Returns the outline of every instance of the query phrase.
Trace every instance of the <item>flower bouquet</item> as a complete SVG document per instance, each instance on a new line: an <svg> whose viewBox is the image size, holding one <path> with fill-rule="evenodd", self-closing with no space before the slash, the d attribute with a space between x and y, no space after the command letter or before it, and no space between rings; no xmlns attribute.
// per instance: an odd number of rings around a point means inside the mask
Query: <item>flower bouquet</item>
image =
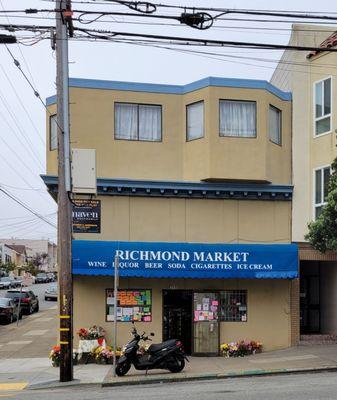
<svg viewBox="0 0 337 400"><path fill-rule="evenodd" d="M97 363L102 364L112 364L113 360L114 352L112 346L108 346L104 347L100 346L95 349L92 352L95 359ZM122 354L121 350L118 346L116 352L116 358L119 358Z"/></svg>
<svg viewBox="0 0 337 400"><path fill-rule="evenodd" d="M261 343L257 341L246 341L242 340L237 342L225 343L220 346L220 349L224 357L242 357L244 356L258 353L262 351L262 343Z"/></svg>
<svg viewBox="0 0 337 400"><path fill-rule="evenodd" d="M60 365L60 347L59 345L55 345L50 352L49 357L51 359L53 367L59 367Z"/></svg>

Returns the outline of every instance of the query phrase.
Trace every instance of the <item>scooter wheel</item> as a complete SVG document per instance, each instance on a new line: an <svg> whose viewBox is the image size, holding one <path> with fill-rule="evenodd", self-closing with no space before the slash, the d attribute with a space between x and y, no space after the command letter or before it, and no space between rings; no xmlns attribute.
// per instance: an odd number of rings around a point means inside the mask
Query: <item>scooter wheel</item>
<svg viewBox="0 0 337 400"><path fill-rule="evenodd" d="M169 371L173 373L178 373L182 371L184 369L185 365L185 360L182 358L174 358L172 361L172 363L169 363L168 368Z"/></svg>
<svg viewBox="0 0 337 400"><path fill-rule="evenodd" d="M117 365L115 371L117 376L124 376L129 370L131 366L131 364L127 361L125 361L120 364Z"/></svg>

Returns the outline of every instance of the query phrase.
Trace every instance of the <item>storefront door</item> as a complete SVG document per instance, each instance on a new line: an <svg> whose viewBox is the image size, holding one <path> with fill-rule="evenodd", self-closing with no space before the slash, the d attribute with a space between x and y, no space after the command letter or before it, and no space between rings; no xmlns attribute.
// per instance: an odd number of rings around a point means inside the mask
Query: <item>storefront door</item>
<svg viewBox="0 0 337 400"><path fill-rule="evenodd" d="M178 339L183 343L186 354L191 354L192 346L192 291L182 290L163 290L163 340Z"/></svg>
<svg viewBox="0 0 337 400"><path fill-rule="evenodd" d="M219 324L218 320L219 298L218 293L208 292L195 292L193 302L193 346L193 353L198 354L217 355L219 352Z"/></svg>

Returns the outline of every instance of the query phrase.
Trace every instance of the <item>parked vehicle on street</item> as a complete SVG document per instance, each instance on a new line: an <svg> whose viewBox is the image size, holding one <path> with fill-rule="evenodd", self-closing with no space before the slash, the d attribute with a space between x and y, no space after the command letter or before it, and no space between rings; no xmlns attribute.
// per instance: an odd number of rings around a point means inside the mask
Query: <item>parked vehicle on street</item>
<svg viewBox="0 0 337 400"><path fill-rule="evenodd" d="M57 300L58 294L58 290L57 285L58 284L54 283L48 286L45 291L45 299L46 301L51 300Z"/></svg>
<svg viewBox="0 0 337 400"><path fill-rule="evenodd" d="M35 283L46 283L50 282L50 281L46 273L38 273L35 278Z"/></svg>
<svg viewBox="0 0 337 400"><path fill-rule="evenodd" d="M167 340L159 344L152 344L143 354L139 354L139 343L141 340L146 341L151 341L150 337L146 336L144 331L143 334L139 335L134 325L132 331L133 339L124 347L124 354L120 357L116 366L116 374L119 376L124 376L129 370L132 364L133 364L136 370L164 369L174 373L181 372L185 366L185 360L188 360L184 351L182 342L176 339ZM154 333L150 333L150 336L154 336Z"/></svg>
<svg viewBox="0 0 337 400"><path fill-rule="evenodd" d="M47 273L47 276L50 282L54 282L56 279L55 280L55 275L52 273Z"/></svg>
<svg viewBox="0 0 337 400"><path fill-rule="evenodd" d="M13 288L18 287L20 287L23 281L21 277L12 277L11 280L11 285Z"/></svg>
<svg viewBox="0 0 337 400"><path fill-rule="evenodd" d="M0 289L8 289L12 287L13 287L12 284L12 280L8 277L3 277L1 278L0 279Z"/></svg>
<svg viewBox="0 0 337 400"><path fill-rule="evenodd" d="M4 321L8 323L11 323L18 318L18 309L13 299L7 298L0 298L0 321ZM21 320L22 316L21 312L19 317Z"/></svg>
<svg viewBox="0 0 337 400"><path fill-rule="evenodd" d="M5 297L13 299L17 306L18 306L20 302L20 308L22 313L25 314L31 314L34 312L38 312L39 310L39 301L38 296L34 294L31 290L25 289L11 289L6 292L6 293Z"/></svg>

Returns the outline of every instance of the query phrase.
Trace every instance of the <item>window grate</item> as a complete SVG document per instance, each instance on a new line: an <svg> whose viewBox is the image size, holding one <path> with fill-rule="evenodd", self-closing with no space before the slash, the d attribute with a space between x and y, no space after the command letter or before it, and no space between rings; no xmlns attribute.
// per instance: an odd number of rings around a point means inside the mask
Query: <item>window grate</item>
<svg viewBox="0 0 337 400"><path fill-rule="evenodd" d="M220 317L221 321L230 322L247 322L247 290L226 290L220 292L220 299L221 303L220 312Z"/></svg>

